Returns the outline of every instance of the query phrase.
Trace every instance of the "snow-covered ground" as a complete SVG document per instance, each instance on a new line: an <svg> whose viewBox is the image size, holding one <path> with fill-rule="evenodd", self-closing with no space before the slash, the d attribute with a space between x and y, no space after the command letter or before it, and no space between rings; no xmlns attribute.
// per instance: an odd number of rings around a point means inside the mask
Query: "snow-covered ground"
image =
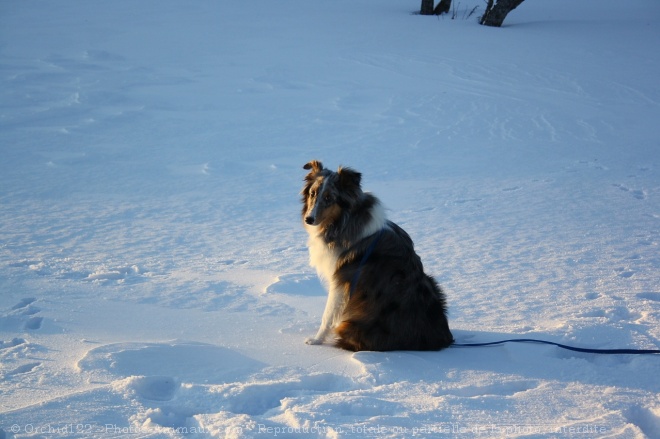
<svg viewBox="0 0 660 439"><path fill-rule="evenodd" d="M0 437L276 437L660 437L660 356L598 356L531 344L425 352L354 353L303 343L318 328L326 294L308 264L298 196L307 160L320 159L328 166L349 165L364 173L364 186L382 199L392 219L409 231L426 268L448 291L451 327L459 343L527 336L595 348L660 348L660 1L566 0L524 2L498 30L477 25L482 0L455 1L457 19L418 16L419 0L145 1L0 1Z"/></svg>

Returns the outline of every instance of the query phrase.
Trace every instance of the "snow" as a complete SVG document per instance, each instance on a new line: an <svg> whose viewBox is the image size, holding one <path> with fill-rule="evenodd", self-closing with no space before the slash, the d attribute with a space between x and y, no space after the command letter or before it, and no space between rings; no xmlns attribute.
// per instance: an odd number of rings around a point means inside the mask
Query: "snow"
<svg viewBox="0 0 660 439"><path fill-rule="evenodd" d="M524 336L595 348L660 348L660 170L659 3L654 0L564 0L525 2L497 29L482 27L468 13L479 0L456 1L457 19L416 16L419 1L373 0L220 2L29 0L0 4L0 438L45 437L581 437L660 438L659 356L598 356L533 343L427 352L352 353L303 343L318 329L326 295L309 263L299 201L305 162L318 158L328 166L350 165L363 173L364 186L382 199L390 218L408 230L427 269L447 291L451 327L458 342L477 342Z"/></svg>

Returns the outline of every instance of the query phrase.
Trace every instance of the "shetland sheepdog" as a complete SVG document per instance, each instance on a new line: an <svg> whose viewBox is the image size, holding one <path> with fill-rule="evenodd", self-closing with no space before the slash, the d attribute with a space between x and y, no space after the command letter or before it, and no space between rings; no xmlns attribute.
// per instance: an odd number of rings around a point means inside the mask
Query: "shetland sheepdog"
<svg viewBox="0 0 660 439"><path fill-rule="evenodd" d="M319 330L315 336L306 340L306 344L321 344L332 334L338 347L353 351L438 350L453 344L453 337L448 325L445 295L436 281L425 273L420 258L416 253L410 236L401 228L387 219L383 207L378 199L361 188L361 173L342 166L335 172L325 168L320 161L311 161L302 167L309 171L304 180L302 217L305 228L309 235L308 245L311 264L328 287L328 297Z"/></svg>

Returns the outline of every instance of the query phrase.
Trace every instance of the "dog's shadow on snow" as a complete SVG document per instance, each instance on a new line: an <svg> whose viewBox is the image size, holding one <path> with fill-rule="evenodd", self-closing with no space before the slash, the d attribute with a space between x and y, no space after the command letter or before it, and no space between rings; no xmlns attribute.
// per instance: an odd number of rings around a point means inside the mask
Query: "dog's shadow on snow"
<svg viewBox="0 0 660 439"><path fill-rule="evenodd" d="M264 291L265 294L280 294L296 296L327 296L327 291L321 283L316 274L285 274L277 277L274 282L267 286Z"/></svg>
<svg viewBox="0 0 660 439"><path fill-rule="evenodd" d="M379 370L380 376L405 377L422 380L436 379L441 380L460 380L461 375L478 371L501 376L503 380L513 376L517 379L574 382L606 386L619 386L660 392L660 382L654 384L654 389L649 389L648 374L657 367L658 355L628 355L584 353L567 350L555 346L538 343L506 343L501 345L470 347L453 346L440 351L355 352L352 359L361 363L368 369ZM586 348L606 349L623 348L627 346L591 345L560 340L555 336L540 333L528 334L518 334L452 329L456 343L484 343L510 339L538 339ZM621 374L621 367L631 370L628 374ZM610 373L616 367L617 373Z"/></svg>

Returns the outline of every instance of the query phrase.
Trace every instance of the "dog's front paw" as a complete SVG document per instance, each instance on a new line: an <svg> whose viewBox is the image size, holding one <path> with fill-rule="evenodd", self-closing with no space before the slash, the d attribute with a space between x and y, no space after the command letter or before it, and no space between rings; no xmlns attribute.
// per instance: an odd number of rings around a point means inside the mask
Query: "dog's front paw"
<svg viewBox="0 0 660 439"><path fill-rule="evenodd" d="M305 343L309 345L319 345L323 343L323 339L311 337L305 340Z"/></svg>

